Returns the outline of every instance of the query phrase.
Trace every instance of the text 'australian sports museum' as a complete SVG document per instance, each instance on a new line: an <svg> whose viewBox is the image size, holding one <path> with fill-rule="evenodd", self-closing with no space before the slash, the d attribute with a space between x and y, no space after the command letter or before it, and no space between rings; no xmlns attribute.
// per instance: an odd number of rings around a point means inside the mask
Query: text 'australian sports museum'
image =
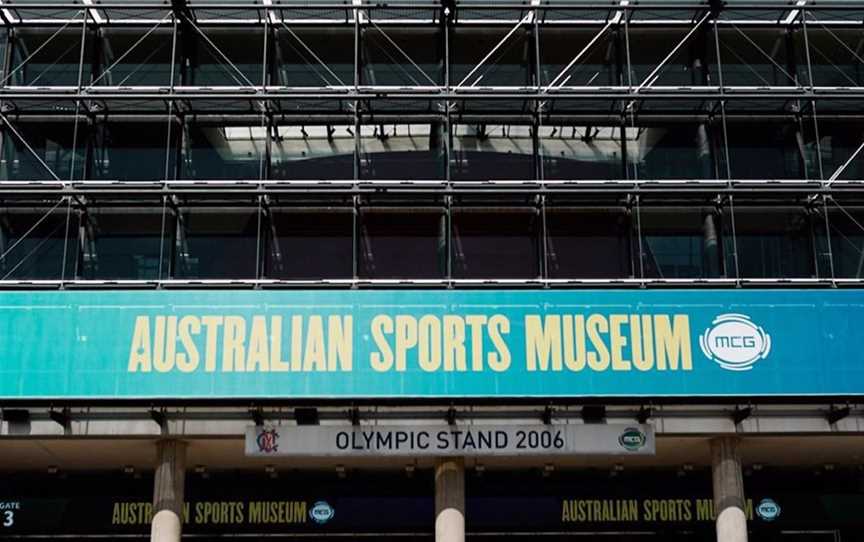
<svg viewBox="0 0 864 542"><path fill-rule="evenodd" d="M864 542L864 55L864 0L0 0L0 540L308 541L375 540L398 542Z"/></svg>

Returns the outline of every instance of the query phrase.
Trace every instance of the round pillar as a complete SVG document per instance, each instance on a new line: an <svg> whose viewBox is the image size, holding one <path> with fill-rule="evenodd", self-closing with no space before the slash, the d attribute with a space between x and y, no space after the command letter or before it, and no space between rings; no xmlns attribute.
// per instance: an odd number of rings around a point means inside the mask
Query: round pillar
<svg viewBox="0 0 864 542"><path fill-rule="evenodd" d="M465 471L463 458L445 458L437 462L435 472L435 542L465 542Z"/></svg>
<svg viewBox="0 0 864 542"><path fill-rule="evenodd" d="M157 462L154 480L153 513L151 528L151 542L180 542L182 532L186 452L186 443L178 440L162 440L157 443Z"/></svg>
<svg viewBox="0 0 864 542"><path fill-rule="evenodd" d="M712 462L713 495L716 518L716 533L718 542L747 542L748 538L741 462L738 452L738 439L734 437L722 437L711 440Z"/></svg>

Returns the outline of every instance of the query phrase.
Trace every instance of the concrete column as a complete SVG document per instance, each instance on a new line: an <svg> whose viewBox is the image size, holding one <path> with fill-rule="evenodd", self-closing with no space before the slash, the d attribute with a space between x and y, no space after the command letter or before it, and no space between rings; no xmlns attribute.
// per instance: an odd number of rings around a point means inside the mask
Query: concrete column
<svg viewBox="0 0 864 542"><path fill-rule="evenodd" d="M444 458L437 462L435 472L435 542L465 542L465 471L463 458Z"/></svg>
<svg viewBox="0 0 864 542"><path fill-rule="evenodd" d="M178 440L162 440L157 443L157 463L154 480L153 513L151 528L151 542L180 542L182 530L186 452L186 443Z"/></svg>
<svg viewBox="0 0 864 542"><path fill-rule="evenodd" d="M716 518L716 526L717 542L747 542L748 538L741 463L738 453L738 439L734 437L722 437L711 440L712 462L713 496Z"/></svg>

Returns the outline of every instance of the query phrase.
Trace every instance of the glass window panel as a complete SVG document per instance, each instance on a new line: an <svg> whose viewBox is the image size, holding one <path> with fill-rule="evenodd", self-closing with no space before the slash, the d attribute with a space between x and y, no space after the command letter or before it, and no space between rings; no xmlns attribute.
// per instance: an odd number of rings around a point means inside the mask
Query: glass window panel
<svg viewBox="0 0 864 542"><path fill-rule="evenodd" d="M580 208L548 207L546 219L548 262L549 277L563 279L601 279L624 278L632 276L630 240L630 219L624 208Z"/></svg>
<svg viewBox="0 0 864 542"><path fill-rule="evenodd" d="M805 170L803 162L805 152L809 158L811 151L804 147L813 143L805 143L798 123L788 122L774 122L762 120L754 116L748 118L730 117L727 121L728 159L725 154L720 157L728 160L732 179L804 179L808 177L807 170L812 170L812 164ZM720 171L725 173L725 167L721 167Z"/></svg>
<svg viewBox="0 0 864 542"><path fill-rule="evenodd" d="M808 24L807 31L807 37L809 45L811 66L815 85L820 86L837 86L844 87L864 85L864 35L858 30L835 28L821 28L817 25ZM798 39L798 46L803 48L803 39Z"/></svg>
<svg viewBox="0 0 864 542"><path fill-rule="evenodd" d="M717 178L716 158L718 146L714 128L706 123L697 124L677 123L659 123L629 126L625 130L629 178L637 179L708 179Z"/></svg>
<svg viewBox="0 0 864 542"><path fill-rule="evenodd" d="M557 28L541 27L540 38L541 83L545 86L615 86L619 84L618 65L618 56L621 52L616 50L615 34L608 30L565 72L564 71L570 63L589 43L603 27L582 29L578 28L561 29Z"/></svg>
<svg viewBox="0 0 864 542"><path fill-rule="evenodd" d="M175 277L183 279L232 279L255 278L256 270L258 219L257 209L236 209L186 208L182 212L175 251Z"/></svg>
<svg viewBox="0 0 864 542"><path fill-rule="evenodd" d="M22 117L20 121L13 120L14 131L4 124L2 128L2 156L0 162L0 178L10 180L54 180L54 175L64 180L85 178L85 152L87 137L87 122L43 122L29 121ZM73 143L77 152L73 152ZM79 133L75 138L76 128Z"/></svg>
<svg viewBox="0 0 864 542"><path fill-rule="evenodd" d="M482 180L531 179L537 178L534 172L533 140L530 126L512 125L461 124L452 126L451 180Z"/></svg>
<svg viewBox="0 0 864 542"><path fill-rule="evenodd" d="M790 36L786 30L741 28L737 27L719 29L719 42L724 86L796 86L798 81L806 81L806 65L798 60Z"/></svg>
<svg viewBox="0 0 864 542"><path fill-rule="evenodd" d="M365 278L385 278L422 279L443 278L446 270L446 254L444 228L444 214L442 209L413 208L409 209L371 209L361 212L360 263L361 276Z"/></svg>
<svg viewBox="0 0 864 542"><path fill-rule="evenodd" d="M173 178L177 151L176 145L180 134L180 126L175 123L171 128L172 145L168 145L169 130L166 119L161 119L154 122L111 122L110 117L108 122L99 123L95 129L92 153L93 162L91 177L95 179L140 181ZM164 167L167 157L168 167Z"/></svg>
<svg viewBox="0 0 864 542"><path fill-rule="evenodd" d="M539 274L538 231L538 214L534 208L505 208L493 209L471 208L454 208L452 212L453 278L536 278Z"/></svg>
<svg viewBox="0 0 864 542"><path fill-rule="evenodd" d="M14 73L8 83L13 85L56 86L78 86L79 62L81 55L81 30L72 28L62 31L55 36L56 29L41 30L21 29L16 36L12 62ZM84 60L85 64L82 75L82 83L87 84L90 80L92 67L88 60L92 58L91 49L91 39L85 39Z"/></svg>
<svg viewBox="0 0 864 542"><path fill-rule="evenodd" d="M511 35L495 50L497 44L506 37L510 27L502 28L473 28L457 27L451 31L451 85L456 86L523 86L531 84L529 64L533 62L530 44L529 33L518 31ZM479 69L473 70L494 48L494 53Z"/></svg>
<svg viewBox="0 0 864 542"><path fill-rule="evenodd" d="M831 178L835 172L845 165L845 169L841 171L837 179L842 180L859 180L864 179L864 151L855 154L864 141L864 127L858 120L842 121L832 121L819 118L818 123L819 137L819 149L821 153L823 171L825 180Z"/></svg>
<svg viewBox="0 0 864 542"><path fill-rule="evenodd" d="M266 146L266 128L259 125L248 125L234 126L190 123L187 127L186 149L185 158L182 165L183 178L208 180L225 179L260 179L262 167L261 158Z"/></svg>
<svg viewBox="0 0 864 542"><path fill-rule="evenodd" d="M678 50L649 81L648 77L688 34L690 28L639 28L629 27L629 41L632 85L671 86L699 86L720 84L716 72L717 68L713 30L706 22L701 29L692 34Z"/></svg>
<svg viewBox="0 0 864 542"><path fill-rule="evenodd" d="M277 34L278 38L275 53L279 84L292 87L313 87L353 85L355 80L354 71L354 30L349 28L328 28L291 29L280 29Z"/></svg>
<svg viewBox="0 0 864 542"><path fill-rule="evenodd" d="M833 259L833 270L835 278L864 278L864 210L860 207L848 207L832 202L828 209L828 221L831 255ZM824 231L824 215L820 218L819 229ZM823 270L828 266L822 266Z"/></svg>
<svg viewBox="0 0 864 542"><path fill-rule="evenodd" d="M259 29L231 30L216 29L203 27L200 32L190 27L188 31L194 33L191 39L184 40L184 44L191 48L185 52L188 56L191 69L186 72L183 84L191 86L245 86L262 84L263 66L263 31Z"/></svg>
<svg viewBox="0 0 864 542"><path fill-rule="evenodd" d="M7 209L0 214L0 268L0 279L6 280L51 279L74 278L77 254L78 214L74 209L69 215L69 223L67 227L67 206L65 202L54 209L48 208ZM68 236L69 242L66 248L66 273L62 273L64 257L64 240Z"/></svg>
<svg viewBox="0 0 864 542"><path fill-rule="evenodd" d="M159 29L147 35L147 30L105 29L102 41L102 52L101 65L94 70L94 83L101 86L168 86L171 82L171 69L172 31L167 29ZM174 82L179 84L179 77L175 76Z"/></svg>
<svg viewBox="0 0 864 542"><path fill-rule="evenodd" d="M814 240L810 226L810 217L803 209L785 208L747 207L736 205L733 212L724 220L723 239L726 258L726 266L731 276L735 268L734 253L737 247L739 278L810 278L815 275L814 264Z"/></svg>
<svg viewBox="0 0 864 542"><path fill-rule="evenodd" d="M355 134L353 125L281 125L276 127L276 134L271 145L271 164L270 179L302 180L342 180L354 178Z"/></svg>
<svg viewBox="0 0 864 542"><path fill-rule="evenodd" d="M270 212L268 248L266 254L266 275L271 278L286 279L349 279L353 277L353 210L349 208L324 208L320 209L300 208L273 208Z"/></svg>
<svg viewBox="0 0 864 542"><path fill-rule="evenodd" d="M366 29L363 34L365 65L362 73L363 84L374 85L413 86L429 86L443 83L443 42L440 31L436 29L412 28L400 28L373 26Z"/></svg>
<svg viewBox="0 0 864 542"><path fill-rule="evenodd" d="M445 149L446 128L442 123L430 124L395 124L367 125L361 126L360 153L361 179L444 179L446 166Z"/></svg>
<svg viewBox="0 0 864 542"><path fill-rule="evenodd" d="M9 35L8 31L3 27L0 31L0 58L5 59L6 57L6 52L9 45L9 40L8 42ZM0 64L0 78L5 77L8 70L11 69L6 66L5 60Z"/></svg>
<svg viewBox="0 0 864 542"><path fill-rule="evenodd" d="M623 158L621 143L622 131L619 126L549 126L539 127L540 147L543 163L543 178L553 180L588 179L620 179L624 177L622 166Z"/></svg>
<svg viewBox="0 0 864 542"><path fill-rule="evenodd" d="M159 279L160 263L160 256L169 253L171 248L171 237L167 232L163 242L163 213L161 208L104 208L93 208L86 213L84 222L86 234L82 258L81 277L87 279ZM164 227L168 233L173 226L173 215L169 211L164 218Z"/></svg>
<svg viewBox="0 0 864 542"><path fill-rule="evenodd" d="M641 242L643 271L645 278L714 278L720 276L721 248L719 236L720 228L719 217L715 210L710 208L656 208L639 206L639 227L642 237Z"/></svg>

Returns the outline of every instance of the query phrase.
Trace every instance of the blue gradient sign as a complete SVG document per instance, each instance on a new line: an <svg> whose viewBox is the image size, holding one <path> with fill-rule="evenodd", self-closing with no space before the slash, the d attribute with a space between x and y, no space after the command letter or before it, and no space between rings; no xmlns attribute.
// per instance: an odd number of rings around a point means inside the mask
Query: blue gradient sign
<svg viewBox="0 0 864 542"><path fill-rule="evenodd" d="M0 398L279 398L594 397L864 395L864 352L859 344L864 313L864 291L737 290L661 291L539 291L517 290L448 291L394 290L390 291L127 291L11 292L2 294L0 306Z"/></svg>

